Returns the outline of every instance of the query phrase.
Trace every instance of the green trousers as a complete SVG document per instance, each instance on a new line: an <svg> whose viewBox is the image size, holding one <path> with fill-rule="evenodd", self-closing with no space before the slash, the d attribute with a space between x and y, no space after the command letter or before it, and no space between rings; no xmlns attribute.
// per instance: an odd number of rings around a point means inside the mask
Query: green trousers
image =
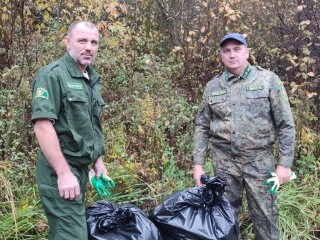
<svg viewBox="0 0 320 240"><path fill-rule="evenodd" d="M278 219L279 211L277 205L276 195L270 193L269 188L266 184L266 180L270 177L270 172L275 171L275 160L271 150L263 150L251 153L249 155L231 156L226 152L216 148L213 148L212 155L215 175L225 178L227 180L228 188L227 186L226 196L230 203L233 207L237 216L242 211L242 198L245 191L246 200L247 199L249 214L252 221L256 237L254 238L257 240L279 240Z"/></svg>
<svg viewBox="0 0 320 240"><path fill-rule="evenodd" d="M85 212L84 199L88 177L88 167L78 169L71 166L71 170L77 178L80 185L81 193L79 197L73 200L67 200L60 197L57 185L57 176L54 170L48 163L43 154L39 153L38 155L36 172L37 178L37 183L39 188L40 198L44 208L45 214L48 220L49 227L50 227L48 239L51 240L88 240L88 235Z"/></svg>

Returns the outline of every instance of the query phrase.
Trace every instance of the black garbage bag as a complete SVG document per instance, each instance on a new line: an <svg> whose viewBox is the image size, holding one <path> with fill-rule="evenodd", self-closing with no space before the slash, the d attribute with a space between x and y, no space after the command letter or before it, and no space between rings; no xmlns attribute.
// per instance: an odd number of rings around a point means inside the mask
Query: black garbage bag
<svg viewBox="0 0 320 240"><path fill-rule="evenodd" d="M144 240L148 239L153 240L161 240L160 232L150 219L146 213L137 207L131 204L124 204L120 205L107 201L99 201L94 203L86 209L86 214L89 238L92 240Z"/></svg>
<svg viewBox="0 0 320 240"><path fill-rule="evenodd" d="M201 187L195 187L180 191L174 193L168 197L150 213L149 217L155 224L162 233L162 238L166 240L239 240L239 225L234 212L229 202L223 194L227 185L226 181L219 177L214 177L202 176L201 181L206 185Z"/></svg>

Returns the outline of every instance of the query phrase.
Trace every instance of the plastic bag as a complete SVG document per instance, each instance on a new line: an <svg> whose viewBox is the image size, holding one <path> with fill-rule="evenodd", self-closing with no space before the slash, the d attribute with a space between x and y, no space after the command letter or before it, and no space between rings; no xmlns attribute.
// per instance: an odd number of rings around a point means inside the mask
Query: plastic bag
<svg viewBox="0 0 320 240"><path fill-rule="evenodd" d="M161 232L163 239L168 240L220 240L235 240L239 239L239 225L234 212L229 202L223 194L226 186L226 181L218 177L209 177L203 176L201 180L206 185L201 187L196 187L176 192L165 199L162 204L158 205L151 213L149 217L155 224Z"/></svg>
<svg viewBox="0 0 320 240"><path fill-rule="evenodd" d="M145 240L149 239L156 240L161 240L161 235L157 228L148 217L148 215L140 209L130 204L117 205L111 202L107 201L99 201L89 206L86 210L87 223L88 229L89 239L96 240L120 240Z"/></svg>

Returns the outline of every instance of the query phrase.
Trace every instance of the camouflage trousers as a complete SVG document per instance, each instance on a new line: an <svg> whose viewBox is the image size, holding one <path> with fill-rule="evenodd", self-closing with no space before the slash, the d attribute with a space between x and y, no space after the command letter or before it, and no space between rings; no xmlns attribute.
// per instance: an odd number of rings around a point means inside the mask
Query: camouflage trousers
<svg viewBox="0 0 320 240"><path fill-rule="evenodd" d="M212 157L215 175L225 178L227 180L228 186L226 193L226 196L233 207L237 217L242 210L242 199L244 192L248 203L249 214L253 224L256 237L255 240L279 240L278 219L279 212L276 201L276 195L270 193L269 188L266 184L266 180L270 177L270 172L275 171L275 159L271 150L261 150L261 151L234 157L225 151L217 148L213 147L212 152Z"/></svg>

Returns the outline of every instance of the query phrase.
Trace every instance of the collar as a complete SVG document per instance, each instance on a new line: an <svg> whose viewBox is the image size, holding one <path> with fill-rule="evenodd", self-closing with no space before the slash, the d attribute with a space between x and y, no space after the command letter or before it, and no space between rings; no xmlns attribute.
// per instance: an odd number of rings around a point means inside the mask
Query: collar
<svg viewBox="0 0 320 240"><path fill-rule="evenodd" d="M72 57L70 55L67 51L62 58L62 60L64 63L71 76L75 78L85 78L79 67ZM94 71L90 65L88 66L87 66L86 70L90 78L94 82L99 78L98 74Z"/></svg>
<svg viewBox="0 0 320 240"><path fill-rule="evenodd" d="M244 69L240 75L241 78L245 80L247 79L251 71L251 66L252 65L248 64L245 69ZM228 70L226 69L224 72L224 79L228 81L233 77L236 76Z"/></svg>

